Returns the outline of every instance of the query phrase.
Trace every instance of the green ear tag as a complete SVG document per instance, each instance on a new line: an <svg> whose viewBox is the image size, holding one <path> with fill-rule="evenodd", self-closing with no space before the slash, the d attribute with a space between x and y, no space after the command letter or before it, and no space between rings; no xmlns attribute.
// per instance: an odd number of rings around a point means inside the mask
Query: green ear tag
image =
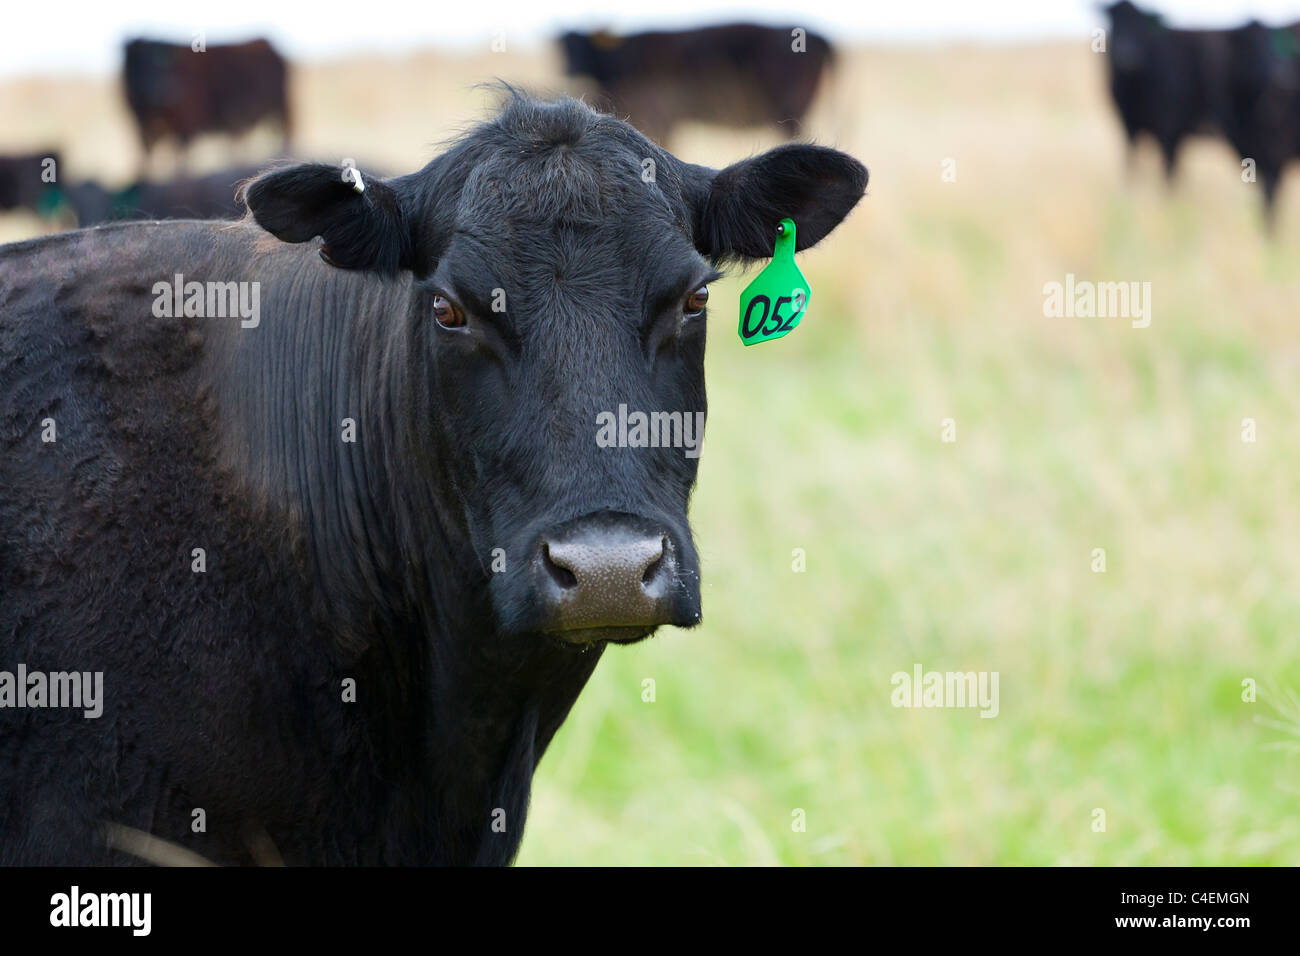
<svg viewBox="0 0 1300 956"><path fill-rule="evenodd" d="M740 297L740 318L738 332L743 344L747 346L782 337L795 329L803 317L812 292L809 284L795 263L796 233L795 223L787 217L778 226L772 260L743 291Z"/></svg>

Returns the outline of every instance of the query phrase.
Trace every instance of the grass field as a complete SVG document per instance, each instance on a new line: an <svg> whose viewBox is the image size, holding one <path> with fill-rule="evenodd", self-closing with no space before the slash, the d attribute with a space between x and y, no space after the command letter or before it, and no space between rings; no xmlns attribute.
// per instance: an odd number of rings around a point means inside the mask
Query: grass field
<svg viewBox="0 0 1300 956"><path fill-rule="evenodd" d="M852 51L810 121L812 135L859 155L873 170L868 198L823 247L800 256L814 299L796 335L745 350L734 332L741 275L713 287L709 356L710 420L693 515L705 583L705 625L608 653L540 767L521 864L1295 864L1300 858L1300 707L1287 692L1300 684L1300 182L1285 186L1275 241L1261 234L1257 196L1226 147L1206 140L1189 148L1178 186L1167 191L1151 154L1128 179L1097 56L1079 46ZM386 63L371 60L301 68L296 89L305 152L414 169L446 135L480 115L489 98L470 84L497 75L543 88L560 85L554 62L536 55L462 58L428 55ZM68 168L109 178L128 176L135 159L127 119L109 82L57 79L0 84L0 109L14 135L6 150L62 139ZM1137 330L1124 318L1045 318L1042 286L1070 274L1086 280L1151 282L1151 325ZM1000 713L891 707L891 675L920 664L928 671L998 671ZM683 158L719 165L776 142L769 135L686 127L673 148ZM0 221L0 239L29 233L37 222L15 215ZM1093 572L1095 548L1106 549L1106 572ZM1246 679L1258 684L1258 700L1242 701ZM1243 419L1253 419L1257 440L1243 442ZM942 441L943 420L952 418L957 440ZM794 549L805 553L806 572L792 571Z"/></svg>

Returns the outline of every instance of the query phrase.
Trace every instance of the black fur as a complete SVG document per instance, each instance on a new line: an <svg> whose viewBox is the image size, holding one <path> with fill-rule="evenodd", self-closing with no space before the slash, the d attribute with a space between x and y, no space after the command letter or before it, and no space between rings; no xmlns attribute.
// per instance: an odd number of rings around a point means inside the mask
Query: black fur
<svg viewBox="0 0 1300 956"><path fill-rule="evenodd" d="M682 321L682 299L711 272L703 256L752 255L771 215L804 216L812 241L849 212L866 177L857 163L824 150L760 159L713 197L707 172L681 164L622 123L568 100L548 104L513 95L496 119L471 131L421 172L354 191L328 166L268 173L247 191L254 217L293 245L277 242L252 223L141 223L101 227L0 248L0 669L104 671L104 716L88 721L79 711L0 709L0 863L130 863L98 838L104 820L136 827L228 864L253 859L245 834L264 829L289 864L508 863L519 846L533 770L599 659L604 643L573 645L541 632L523 573L543 530L590 513L635 513L669 529L683 563L699 578L686 512L697 464L676 449L598 449L594 413L613 408L704 410L704 320ZM260 282L260 325L245 330L235 319L154 317L152 287L179 272L189 281ZM433 294L453 295L470 319L464 329L442 329L430 315ZM329 244L333 267L305 240L320 232ZM191 571L193 548L206 549L207 573ZM342 418L356 421L356 443L340 441ZM657 181L642 181L643 157L657 160ZM58 441L41 442L44 418L56 420ZM341 701L343 680L356 680L357 702ZM194 809L206 811L206 832L192 832ZM492 311L493 289L505 290L507 310ZM504 574L490 569L496 547L507 557ZM709 222L708 202L727 215L725 226ZM789 178L799 168L821 191Z"/></svg>

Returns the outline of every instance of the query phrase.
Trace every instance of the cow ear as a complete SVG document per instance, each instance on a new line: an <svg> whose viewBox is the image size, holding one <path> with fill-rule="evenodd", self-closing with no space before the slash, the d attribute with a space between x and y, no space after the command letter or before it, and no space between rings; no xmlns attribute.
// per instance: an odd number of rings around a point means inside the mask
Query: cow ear
<svg viewBox="0 0 1300 956"><path fill-rule="evenodd" d="M322 257L332 264L346 269L369 270L390 275L413 266L413 242L396 192L384 180L362 177L364 190L358 193L352 171L324 164L304 164L263 174L248 185L244 194L246 204L258 224L284 242L301 243L320 235L323 241Z"/></svg>
<svg viewBox="0 0 1300 956"><path fill-rule="evenodd" d="M813 246L835 228L863 196L868 180L868 169L848 154L824 147L790 143L709 174L707 186L696 177L694 190L695 240L698 250L715 261L770 258L774 249L777 224L784 218L791 218L796 225L797 251Z"/></svg>

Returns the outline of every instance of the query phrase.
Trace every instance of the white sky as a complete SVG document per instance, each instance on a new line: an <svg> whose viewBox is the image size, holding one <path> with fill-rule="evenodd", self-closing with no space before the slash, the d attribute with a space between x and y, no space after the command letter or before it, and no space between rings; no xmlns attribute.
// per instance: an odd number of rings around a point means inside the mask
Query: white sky
<svg viewBox="0 0 1300 956"><path fill-rule="evenodd" d="M620 30L686 26L732 19L750 19L810 26L841 42L865 41L877 43L973 40L990 42L1079 35L1102 23L1096 4L1087 0L725 0L654 0L642 3L608 0L461 0L450 4L428 0L225 0L192 5L193 13L180 12L178 0L7 0L0 40L0 74L113 71L119 67L122 40L129 35L148 35L163 39L188 40L201 29L210 43L267 35L292 59L320 59L362 52L397 52L426 47L485 48L496 32L522 47L544 43L562 29L607 26ZM1138 4L1161 10L1176 25L1230 25L1255 17L1280 23L1300 19L1300 0L1162 0Z"/></svg>

